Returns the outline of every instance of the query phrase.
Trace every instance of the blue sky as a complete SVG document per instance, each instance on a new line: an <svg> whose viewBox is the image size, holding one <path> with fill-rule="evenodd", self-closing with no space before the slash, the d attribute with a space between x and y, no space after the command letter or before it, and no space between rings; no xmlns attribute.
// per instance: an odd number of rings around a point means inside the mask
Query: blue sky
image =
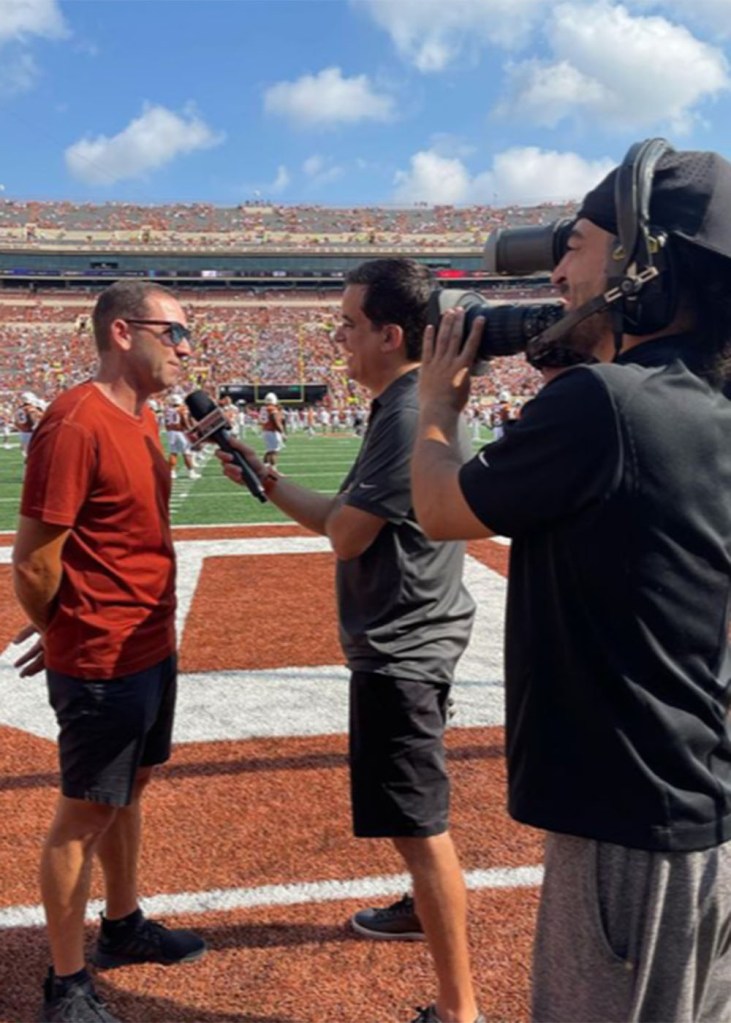
<svg viewBox="0 0 731 1023"><path fill-rule="evenodd" d="M0 0L0 198L157 203L205 201L227 206L259 198L287 204L530 203L580 197L636 140L661 134L679 148L715 149L731 158L731 0L626 0L367 0Z"/></svg>

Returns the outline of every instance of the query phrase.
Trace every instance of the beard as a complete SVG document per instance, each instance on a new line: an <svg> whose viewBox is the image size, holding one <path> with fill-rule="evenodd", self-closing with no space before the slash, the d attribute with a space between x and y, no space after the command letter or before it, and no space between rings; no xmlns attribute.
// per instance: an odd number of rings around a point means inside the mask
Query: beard
<svg viewBox="0 0 731 1023"><path fill-rule="evenodd" d="M575 325L558 344L571 350L589 360L613 333L612 315L608 309L603 309Z"/></svg>
<svg viewBox="0 0 731 1023"><path fill-rule="evenodd" d="M563 335L550 341L543 341L541 334L529 341L526 350L526 356L529 363L538 369L566 367L599 361L597 355L599 350L606 346L607 338L612 336L613 329L611 313L607 310L601 310L576 324Z"/></svg>

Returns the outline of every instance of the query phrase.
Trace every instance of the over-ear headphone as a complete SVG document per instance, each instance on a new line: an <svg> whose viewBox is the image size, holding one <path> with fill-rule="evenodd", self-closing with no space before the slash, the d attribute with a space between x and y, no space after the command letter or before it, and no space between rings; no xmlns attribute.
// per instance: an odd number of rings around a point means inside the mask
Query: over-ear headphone
<svg viewBox="0 0 731 1023"><path fill-rule="evenodd" d="M616 350L619 354L624 333L639 336L650 335L666 328L674 319L678 303L677 270L668 232L650 222L650 205L655 168L663 155L675 151L664 139L656 138L631 145L615 175L613 201L618 241L610 255L607 289L567 314L527 343L527 360L537 367L574 365L597 360L562 343L574 327L594 314L607 311L611 318Z"/></svg>
<svg viewBox="0 0 731 1023"><path fill-rule="evenodd" d="M655 168L662 156L674 150L663 138L653 138L632 145L618 168L615 180L615 206L619 244L610 258L620 263L616 274L610 272L609 289L619 288L620 297L610 305L615 321L615 327L619 332L634 335L647 335L666 328L674 317L677 306L677 292L672 253L667 232L650 223L650 202Z"/></svg>

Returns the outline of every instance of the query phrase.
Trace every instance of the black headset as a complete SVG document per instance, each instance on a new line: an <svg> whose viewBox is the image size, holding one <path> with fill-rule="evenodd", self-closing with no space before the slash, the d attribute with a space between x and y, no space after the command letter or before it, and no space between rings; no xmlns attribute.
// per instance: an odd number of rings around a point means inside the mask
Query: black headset
<svg viewBox="0 0 731 1023"><path fill-rule="evenodd" d="M633 335L647 335L666 328L676 314L678 296L672 251L667 232L650 223L650 204L655 167L662 156L675 150L663 139L655 137L631 146L618 169L615 180L615 205L619 243L610 258L620 263L617 274L610 273L609 293L615 294L613 289L618 289L619 295L609 304L614 320L615 332Z"/></svg>
<svg viewBox="0 0 731 1023"><path fill-rule="evenodd" d="M527 359L534 367L567 366L596 361L592 356L584 356L561 342L575 325L597 312L608 311L611 316L616 352L620 351L623 335L644 336L663 330L671 323L676 313L678 301L677 276L668 233L650 222L650 204L655 168L662 155L675 151L664 139L654 138L632 145L617 170L614 195L618 242L611 253L607 289L562 318L527 344Z"/></svg>
<svg viewBox="0 0 731 1023"><path fill-rule="evenodd" d="M676 151L664 138L650 138L630 146L614 178L614 208L618 239L610 255L610 262L616 266L615 272L609 271L606 291L566 314L529 342L526 350L529 362L540 369L549 366L572 366L597 360L561 343L576 325L595 313L606 311L610 314L616 354L620 353L624 333L640 337L664 329L673 321L678 307L678 276L668 232L650 222L650 199L652 195L652 182L657 161L666 153Z"/></svg>

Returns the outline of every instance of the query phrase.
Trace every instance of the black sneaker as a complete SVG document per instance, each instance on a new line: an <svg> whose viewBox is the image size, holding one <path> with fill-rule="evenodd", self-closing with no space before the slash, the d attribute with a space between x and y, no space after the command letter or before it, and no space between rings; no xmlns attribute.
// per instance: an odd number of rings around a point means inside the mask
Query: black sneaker
<svg viewBox="0 0 731 1023"><path fill-rule="evenodd" d="M39 1023L120 1023L120 1021L107 1010L105 1004L97 995L90 980L71 985L68 989L63 989L56 979L53 969L49 969L44 985L44 1003L38 1018Z"/></svg>
<svg viewBox="0 0 731 1023"><path fill-rule="evenodd" d="M417 1015L410 1023L443 1023L437 1013L435 1003L425 1008L417 1008ZM474 1023L486 1023L485 1017L482 1013L478 1013L477 1017L475 1018Z"/></svg>
<svg viewBox="0 0 731 1023"><path fill-rule="evenodd" d="M204 955L207 947L204 941L193 932L182 929L169 929L154 920L147 920L139 909L130 924L121 929L121 934L111 936L102 917L102 928L91 960L99 969L109 969L127 965L151 962L167 965L193 961Z"/></svg>
<svg viewBox="0 0 731 1023"><path fill-rule="evenodd" d="M371 908L355 912L350 921L352 928L359 934L376 940L402 940L406 941L425 940L423 929L415 911L413 897L407 893L399 901L385 908Z"/></svg>

